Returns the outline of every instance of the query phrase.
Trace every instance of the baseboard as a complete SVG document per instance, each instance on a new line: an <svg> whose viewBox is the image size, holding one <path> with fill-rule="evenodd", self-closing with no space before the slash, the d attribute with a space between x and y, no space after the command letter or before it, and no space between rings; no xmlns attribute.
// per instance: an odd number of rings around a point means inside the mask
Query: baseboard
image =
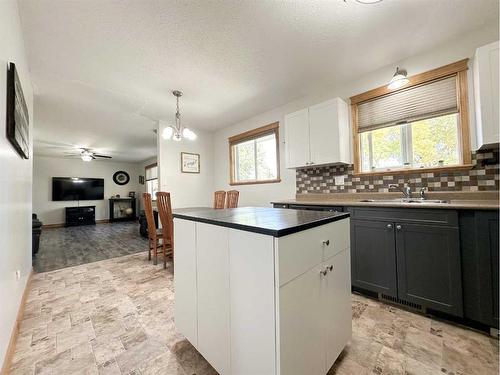
<svg viewBox="0 0 500 375"><path fill-rule="evenodd" d="M59 228L63 227L66 225L63 223L59 224L52 224L42 225L42 229Z"/></svg>
<svg viewBox="0 0 500 375"><path fill-rule="evenodd" d="M12 330L11 336L2 367L0 373L0 375L7 375L9 371L13 355L15 351L15 347L19 330L20 324L23 319L24 312L27 295L28 295L32 279L33 273L33 268L28 277L19 307L18 312L14 326Z"/></svg>
<svg viewBox="0 0 500 375"><path fill-rule="evenodd" d="M46 229L57 228L65 227L65 223L59 223L57 224L50 224L44 225L43 224L42 229ZM109 223L109 219L103 219L99 220L96 220L96 224L107 223Z"/></svg>

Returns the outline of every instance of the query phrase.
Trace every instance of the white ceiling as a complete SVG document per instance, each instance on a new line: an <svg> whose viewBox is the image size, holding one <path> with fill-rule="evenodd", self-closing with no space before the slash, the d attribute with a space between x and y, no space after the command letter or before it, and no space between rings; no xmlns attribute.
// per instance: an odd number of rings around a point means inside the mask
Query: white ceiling
<svg viewBox="0 0 500 375"><path fill-rule="evenodd" d="M214 129L230 125L328 86L343 82L423 51L493 21L498 21L498 0L385 0L378 4L362 5L353 0L305 1L246 1L88 0L74 1L52 0L18 0L28 59L35 88L35 150L36 154L59 155L69 145L90 147L113 156L115 160L139 161L156 154L155 136L152 130L157 119L173 120L175 101L170 91L177 88L184 91L181 107L184 124L194 128Z"/></svg>

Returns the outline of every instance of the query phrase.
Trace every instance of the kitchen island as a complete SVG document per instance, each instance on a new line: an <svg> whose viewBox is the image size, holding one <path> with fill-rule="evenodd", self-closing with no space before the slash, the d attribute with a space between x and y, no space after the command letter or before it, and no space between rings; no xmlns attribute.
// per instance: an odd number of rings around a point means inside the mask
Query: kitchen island
<svg viewBox="0 0 500 375"><path fill-rule="evenodd" d="M351 302L349 213L303 211L267 208L246 207L221 210L206 208L179 209L174 211L175 323L177 328L220 374L297 375L301 374L322 375L327 373L351 337Z"/></svg>

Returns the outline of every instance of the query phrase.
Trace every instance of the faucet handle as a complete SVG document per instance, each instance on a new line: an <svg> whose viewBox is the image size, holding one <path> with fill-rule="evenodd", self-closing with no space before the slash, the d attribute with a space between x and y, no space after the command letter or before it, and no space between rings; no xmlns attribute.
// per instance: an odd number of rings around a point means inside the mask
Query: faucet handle
<svg viewBox="0 0 500 375"><path fill-rule="evenodd" d="M425 187L422 187L420 190L420 196L422 199L426 199L426 194L425 194L427 190Z"/></svg>

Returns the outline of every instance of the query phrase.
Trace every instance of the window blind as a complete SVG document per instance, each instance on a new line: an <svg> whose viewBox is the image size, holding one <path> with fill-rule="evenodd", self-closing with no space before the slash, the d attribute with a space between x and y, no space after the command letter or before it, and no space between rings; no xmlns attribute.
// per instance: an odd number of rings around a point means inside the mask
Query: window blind
<svg viewBox="0 0 500 375"><path fill-rule="evenodd" d="M158 178L157 171L157 165L156 165L146 168L145 172L146 176L146 180L151 180L156 179Z"/></svg>
<svg viewBox="0 0 500 375"><path fill-rule="evenodd" d="M427 83L372 100L358 104L358 132L363 132L381 128L388 127L448 114L457 113L458 109L456 75Z"/></svg>

